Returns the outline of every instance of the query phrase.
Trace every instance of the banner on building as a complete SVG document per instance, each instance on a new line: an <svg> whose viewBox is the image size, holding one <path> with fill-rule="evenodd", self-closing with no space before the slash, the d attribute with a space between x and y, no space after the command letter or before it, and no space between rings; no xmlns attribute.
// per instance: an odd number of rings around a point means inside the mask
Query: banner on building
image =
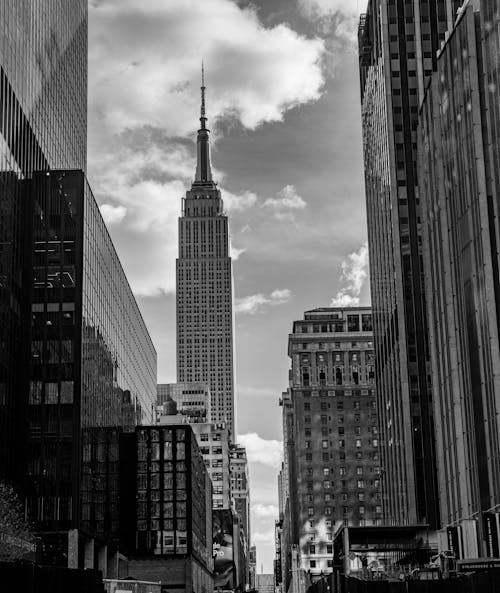
<svg viewBox="0 0 500 593"><path fill-rule="evenodd" d="M213 543L214 565L214 589L230 590L234 589L234 567L233 526L233 518L230 510L222 509L213 509Z"/></svg>

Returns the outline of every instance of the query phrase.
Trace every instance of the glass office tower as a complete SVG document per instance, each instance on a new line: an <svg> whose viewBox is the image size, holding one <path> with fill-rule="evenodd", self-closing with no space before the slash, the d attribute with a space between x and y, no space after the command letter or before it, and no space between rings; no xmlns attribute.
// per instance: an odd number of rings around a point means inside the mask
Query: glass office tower
<svg viewBox="0 0 500 593"><path fill-rule="evenodd" d="M452 0L369 0L366 14L361 16L358 36L366 197L375 349L376 355L376 377L381 436L381 453L383 472L381 479L385 522L393 524L427 523L434 527L439 524L432 399L422 253L421 209L416 174L418 112L428 78L436 67L436 54L448 28L452 25L459 2Z"/></svg>
<svg viewBox="0 0 500 593"><path fill-rule="evenodd" d="M419 118L419 152L418 169L423 215L423 249L426 283L433 383L436 395L434 399L443 547L454 550L459 558L498 557L500 525L500 345L499 222L498 149L500 141L499 72L500 14L493 14L492 3L470 4L462 10L438 56L438 68L427 88Z"/></svg>
<svg viewBox="0 0 500 593"><path fill-rule="evenodd" d="M19 458L25 442L24 433L17 424L25 411L19 381L24 380L21 325L23 282L23 250L22 227L24 202L22 198L23 181L31 177L34 170L45 170L52 167L86 169L87 85L87 0L77 0L36 2L32 0L5 0L0 3L0 475L21 483L26 471Z"/></svg>
<svg viewBox="0 0 500 593"><path fill-rule="evenodd" d="M121 427L127 423L130 405L134 408L136 422L152 423L156 391L156 353L93 196L81 171L36 172L26 191L26 262L25 303L30 310L24 317L24 340L29 350L20 394L27 393L28 441L27 501L28 517L39 531L62 532L60 550L65 548L64 531L81 528L82 522L95 528L95 535L102 535L108 528L104 525L105 491L91 471L83 471L82 463L89 470L93 457L100 463L99 441L102 427Z"/></svg>

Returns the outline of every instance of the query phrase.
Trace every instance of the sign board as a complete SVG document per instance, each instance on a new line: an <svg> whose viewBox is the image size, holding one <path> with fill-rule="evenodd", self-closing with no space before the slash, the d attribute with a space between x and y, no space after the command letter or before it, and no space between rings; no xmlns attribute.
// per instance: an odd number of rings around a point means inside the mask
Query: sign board
<svg viewBox="0 0 500 593"><path fill-rule="evenodd" d="M486 558L488 559L462 560L457 561L457 570L461 572L472 572L476 571L496 569L500 569L500 559Z"/></svg>

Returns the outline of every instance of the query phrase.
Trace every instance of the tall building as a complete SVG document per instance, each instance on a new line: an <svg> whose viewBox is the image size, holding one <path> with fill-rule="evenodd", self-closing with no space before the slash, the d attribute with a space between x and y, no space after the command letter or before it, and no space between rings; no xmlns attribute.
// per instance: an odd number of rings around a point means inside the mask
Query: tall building
<svg viewBox="0 0 500 593"><path fill-rule="evenodd" d="M437 455L443 547L452 548L459 557L498 557L500 505L500 311L499 257L500 231L498 214L500 206L499 166L500 132L500 95L498 61L500 46L500 14L492 10L493 3L471 3L464 7L438 55L436 72L429 83L420 113L418 171L422 212L424 262L428 309L436 431Z"/></svg>
<svg viewBox="0 0 500 593"><path fill-rule="evenodd" d="M25 403L19 395L25 377L22 365L22 299L24 286L23 263L24 180L31 178L33 171L54 168L71 168L86 169L87 129L87 0L73 0L62 3L27 0L21 3L10 1L0 3L0 145L0 475L19 483L23 481L25 471L16 454L24 449L25 435L18 423L24 412Z"/></svg>
<svg viewBox="0 0 500 593"><path fill-rule="evenodd" d="M234 419L233 316L232 280L232 266L229 250L228 217L225 213L220 191L212 178L209 149L209 131L206 127L205 104L205 87L202 81L201 125L197 138L197 165L195 179L183 202L181 216L179 220L179 253L176 270L177 358L177 381L182 382L202 381L210 385L212 422L227 422L233 440L235 435Z"/></svg>
<svg viewBox="0 0 500 593"><path fill-rule="evenodd" d="M459 2L455 0L369 0L366 14L361 15L358 35L366 198L370 260L370 273L376 360L378 403L381 430L383 478L382 483L386 523L399 524L428 523L435 528L439 523L439 513L432 395L422 253L422 209L419 199L416 174L418 109L424 95L426 81L437 66L436 54L448 28L452 25Z"/></svg>
<svg viewBox="0 0 500 593"><path fill-rule="evenodd" d="M245 537L247 550L250 550L250 497L248 464L246 450L243 446L239 446L233 444L230 449L230 469L231 491L231 497L236 511L240 518Z"/></svg>
<svg viewBox="0 0 500 593"><path fill-rule="evenodd" d="M11 418L25 443L19 450L12 453L25 472L22 488L26 496L26 510L29 521L50 545L51 562L64 562L70 543L73 548L78 545L78 538L68 539L68 532L85 532L85 536L103 538L117 527L109 524L105 503L117 504L106 499L107 485L96 478L94 468L111 461L116 467L117 459L112 450L109 460L101 446L102 428L113 427L117 429L136 422L153 423L156 394L156 352L97 205L82 171L53 170L34 173L32 181L26 182L25 200L26 218L23 314L23 342L26 356L22 360L22 380L16 403L22 414Z"/></svg>
<svg viewBox="0 0 500 593"><path fill-rule="evenodd" d="M291 449L286 456L291 500L285 502L285 515L290 512L291 529L283 523L282 536L290 549L284 551L288 557L286 566L290 567L293 545L299 546L301 569L315 576L331 569L333 556L332 537L337 522L352 525L379 525L382 520L382 505L380 491L381 470L380 466L374 367L374 358L371 308L321 308L305 312L303 320L295 321L289 338L288 353L291 360L290 385L284 410L288 423L284 444L286 450Z"/></svg>

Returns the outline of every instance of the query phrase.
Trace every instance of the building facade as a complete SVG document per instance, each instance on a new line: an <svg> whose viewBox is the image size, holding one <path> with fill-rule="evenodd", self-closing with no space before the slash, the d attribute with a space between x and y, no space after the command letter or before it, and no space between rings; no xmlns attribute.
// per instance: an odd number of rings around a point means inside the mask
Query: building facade
<svg viewBox="0 0 500 593"><path fill-rule="evenodd" d="M121 457L123 461L121 480L121 523L122 546L129 558L128 573L139 579L150 581L161 581L163 586L188 592L213 592L212 521L211 483L194 434L189 425L137 427L135 433L122 434Z"/></svg>
<svg viewBox="0 0 500 593"><path fill-rule="evenodd" d="M366 13L361 16L358 34L365 178L374 334L382 448L382 464L385 470L383 484L385 522L393 524L427 523L434 527L439 525L438 493L428 338L422 253L422 210L419 200L416 174L418 109L423 98L426 81L437 66L436 54L448 28L452 25L459 2L454 0L369 0Z"/></svg>
<svg viewBox="0 0 500 593"><path fill-rule="evenodd" d="M293 455L288 455L288 466L293 468L293 480L289 471L288 480L296 494L285 503L285 513L291 513L291 535L284 533L290 545L298 545L302 570L307 571L313 576L332 569L332 535L337 522L353 525L376 525L382 522L381 479L375 384L375 368L371 308L322 308L305 312L303 320L295 321L289 338L288 351L291 361L290 387L284 412L290 416L284 446L293 448ZM291 560L291 550L285 550L289 557L288 566Z"/></svg>
<svg viewBox="0 0 500 593"><path fill-rule="evenodd" d="M247 457L245 448L237 445L230 446L230 469L231 491L231 497L236 511L240 519L246 542L247 552L250 548L250 493L249 474Z"/></svg>
<svg viewBox="0 0 500 593"><path fill-rule="evenodd" d="M452 548L460 558L498 556L500 497L500 293L499 227L500 189L498 183L498 159L500 144L500 109L498 57L500 49L500 14L491 12L491 3L470 2L464 7L438 55L437 68L428 86L419 119L419 149L418 170L423 218L424 253L436 429L437 453L443 548Z"/></svg>
<svg viewBox="0 0 500 593"><path fill-rule="evenodd" d="M18 405L24 405L25 415L15 420L26 441L25 448L17 452L18 462L26 461L26 476L22 486L26 497L27 517L38 532L51 534L54 553L62 563L68 546L67 531L84 529L89 535L103 537L111 528L106 522L104 499L91 473L85 471L99 447L98 429L106 427L120 428L138 422L152 423L156 393L156 352L97 205L82 171L53 170L35 173L32 180L26 183L25 200L26 215L23 341L26 349L23 368L23 378Z"/></svg>
<svg viewBox="0 0 500 593"><path fill-rule="evenodd" d="M202 104L200 121L201 125L197 139L197 166L195 179L183 202L181 216L179 220L179 253L176 270L177 360L177 381L182 382L202 381L209 385L211 394L211 414L213 423L226 422L234 439L234 365L232 266L229 250L228 218L224 211L221 193L212 177L209 150L209 131L206 127L205 106L205 88L202 82Z"/></svg>
<svg viewBox="0 0 500 593"><path fill-rule="evenodd" d="M23 274L24 216L23 181L32 177L33 171L51 168L86 168L87 130L87 1L73 0L63 3L1 2L0 10L0 152L0 475L18 485L22 484L26 469L19 461L19 453L23 450L26 436L16 420L24 416L26 403L18 397L25 375L20 363L23 359L22 320L24 279Z"/></svg>
<svg viewBox="0 0 500 593"><path fill-rule="evenodd" d="M177 406L177 413L186 416L189 423L202 423L210 422L211 418L210 411L211 400L209 386L204 383L199 382L195 383L183 383L161 384L157 384L157 404L160 408L157 412L161 414L164 405L167 400L174 400Z"/></svg>

